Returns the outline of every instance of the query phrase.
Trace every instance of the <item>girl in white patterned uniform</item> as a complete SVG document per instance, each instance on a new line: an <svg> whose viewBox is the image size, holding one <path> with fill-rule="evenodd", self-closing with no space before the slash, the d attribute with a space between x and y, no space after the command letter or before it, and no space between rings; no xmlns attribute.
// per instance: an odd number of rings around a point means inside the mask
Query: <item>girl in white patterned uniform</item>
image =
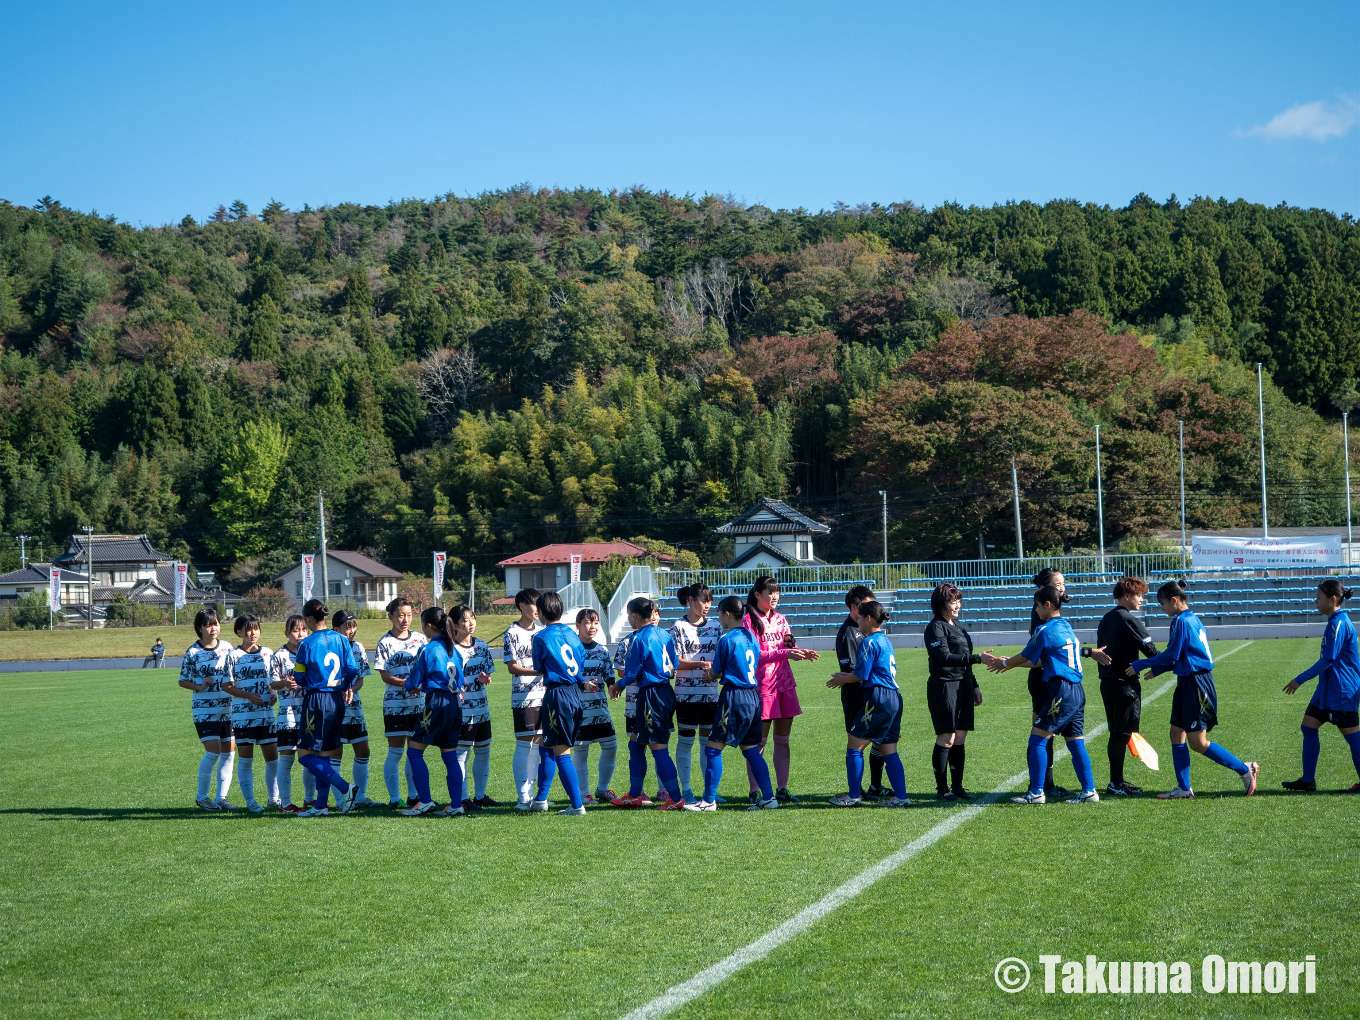
<svg viewBox="0 0 1360 1020"><path fill-rule="evenodd" d="M253 749L258 744L265 761L266 801L271 806L281 808L277 786L278 757L273 705L276 697L271 689L272 673L272 650L259 644L261 626L257 616L246 614L236 619L233 630L243 643L228 654L229 677L223 689L233 697L231 705L233 736L239 755L238 784L249 812L258 814L264 811L254 796Z"/></svg>
<svg viewBox="0 0 1360 1020"><path fill-rule="evenodd" d="M596 692L583 691L581 695L582 716L572 753L573 762L582 788L588 788L588 776L590 745L597 742L600 746L599 772L594 794L583 798L589 803L600 804L612 801L616 795L609 788L616 762L617 739L608 704L607 689L612 680L611 657L605 644L596 641L600 629L598 612L585 607L576 616L576 629L586 653L581 666L581 682L594 682L599 686Z"/></svg>
<svg viewBox="0 0 1360 1020"><path fill-rule="evenodd" d="M297 814L302 810L292 800L291 773L300 736L303 691L294 679L294 657L299 644L307 634L304 617L295 614L288 617L284 627L286 644L274 652L271 661L273 680L270 685L278 697L277 713L274 724L279 760L279 794L284 813ZM315 799L315 776L304 768L304 804Z"/></svg>
<svg viewBox="0 0 1360 1020"><path fill-rule="evenodd" d="M687 610L687 615L673 622L669 632L679 658L675 680L677 743L675 760L685 802L696 803L690 784L692 751L696 738L706 740L717 709L720 684L707 668L713 661L722 629L719 621L708 617L712 601L711 590L705 584L699 583L678 590L677 599Z"/></svg>
<svg viewBox="0 0 1360 1020"><path fill-rule="evenodd" d="M383 714L385 734L389 745L383 771L390 807L398 811L419 801L409 759L405 763L408 798L404 804L400 792L400 774L405 744L414 732L424 707L424 694L420 691L406 692L404 684L426 639L422 632L410 630L415 608L410 600L399 595L386 606L391 629L378 641L374 666L384 683Z"/></svg>
<svg viewBox="0 0 1360 1020"><path fill-rule="evenodd" d="M537 776L539 751L533 739L541 734L541 710L544 692L543 677L535 672L533 663L532 638L538 629L536 601L540 592L527 587L515 595L515 607L520 613L520 619L508 627L503 638L503 658L511 678L511 704L516 742L512 765L517 794L517 810L528 811L533 800L535 780Z"/></svg>
<svg viewBox="0 0 1360 1020"><path fill-rule="evenodd" d="M225 800L231 779L234 750L231 727L230 696L221 689L228 672L227 656L233 646L219 639L220 622L215 609L203 609L195 615L194 626L198 639L185 652L178 682L181 687L195 692L191 701L192 719L205 752L199 766L197 805L204 810L239 810ZM217 778L216 797L213 796L212 783L214 770Z"/></svg>
<svg viewBox="0 0 1360 1020"><path fill-rule="evenodd" d="M353 684L354 697L346 707L341 727L341 742L340 755L334 759L338 771L343 754L343 745L350 744L354 757L351 783L359 788L359 793L354 802L354 807L376 807L380 805L367 797L370 754L366 721L359 693L365 680L372 672L364 646L354 638L358 628L357 619L349 610L337 610L332 617L332 628L350 641L359 670L358 676Z"/></svg>
<svg viewBox="0 0 1360 1020"><path fill-rule="evenodd" d="M491 675L495 670L494 658L486 642L474 637L477 621L475 614L468 605L459 605L449 611L448 618L452 623L454 635L454 651L462 657L464 679L462 711L463 724L458 747L458 761L464 777L464 810L475 810L486 807L496 807L498 803L487 795L492 735L489 706L485 687L491 683ZM470 774L468 770L469 751L473 758Z"/></svg>

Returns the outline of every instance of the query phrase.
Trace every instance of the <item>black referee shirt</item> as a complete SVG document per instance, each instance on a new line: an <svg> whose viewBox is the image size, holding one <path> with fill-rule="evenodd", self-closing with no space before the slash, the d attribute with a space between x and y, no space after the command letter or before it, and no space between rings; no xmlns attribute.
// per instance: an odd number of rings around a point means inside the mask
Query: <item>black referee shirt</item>
<svg viewBox="0 0 1360 1020"><path fill-rule="evenodd" d="M1109 666L1097 666L1100 679L1118 679L1129 681L1135 679L1127 675L1128 666L1134 661L1156 654L1156 647L1142 619L1124 608L1117 606L1104 615L1098 627L1096 647L1102 647L1112 660Z"/></svg>
<svg viewBox="0 0 1360 1020"><path fill-rule="evenodd" d="M948 622L936 616L926 627L924 635L932 681L951 682L972 678L971 666L981 661L980 657L974 654L971 638L965 629L956 622Z"/></svg>
<svg viewBox="0 0 1360 1020"><path fill-rule="evenodd" d="M840 625L835 638L835 648L841 672L853 672L857 661L858 651L864 636L859 630L857 622L851 617L847 616L846 620Z"/></svg>

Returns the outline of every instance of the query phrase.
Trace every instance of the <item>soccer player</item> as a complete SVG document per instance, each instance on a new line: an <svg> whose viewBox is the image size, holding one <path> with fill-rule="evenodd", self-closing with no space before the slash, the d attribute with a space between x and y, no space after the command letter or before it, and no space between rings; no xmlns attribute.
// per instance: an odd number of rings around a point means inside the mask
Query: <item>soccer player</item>
<svg viewBox="0 0 1360 1020"><path fill-rule="evenodd" d="M864 767L864 749L871 745L878 745L894 796L881 803L886 807L910 807L910 801L906 791L904 770L896 748L900 733L902 702L896 679L896 661L890 641L881 628L890 615L885 607L875 599L859 605L859 626L863 639L860 644L854 672L834 674L829 685L859 684L864 687L861 710L848 736L846 754L848 789L846 794L831 798L830 803L838 807L858 807L862 802L862 782Z"/></svg>
<svg viewBox="0 0 1360 1020"><path fill-rule="evenodd" d="M1048 685L1043 668L1036 665L1027 672L1027 688L1032 702L1032 722L1038 719L1048 704ZM1066 797L1070 791L1055 784L1053 774L1055 760L1054 741L1050 738L1045 749L1045 771L1043 782L1045 796L1049 798ZM1065 594L1065 576L1054 568L1043 568L1031 579L1036 589L1052 585L1061 594ZM1036 609L1032 608L1029 629L1031 635L1043 624Z"/></svg>
<svg viewBox="0 0 1360 1020"><path fill-rule="evenodd" d="M576 630L585 654L582 664L582 679L595 684L597 689L581 694L582 717L572 752L572 761L583 789L588 788L590 746L597 743L601 751L594 795L587 794L583 799L586 804L609 804L616 796L609 787L615 767L617 748L617 739L605 691L611 681L611 657L605 645L596 641L600 628L598 613L594 609L582 608L576 616Z"/></svg>
<svg viewBox="0 0 1360 1020"><path fill-rule="evenodd" d="M494 658L486 642L474 636L478 618L468 605L460 605L447 612L454 634L454 650L461 657L464 680L462 709L463 727L460 735L458 763L464 777L465 794L468 794L468 775L472 776L473 791L463 801L464 810L476 810L497 806L498 802L487 795L492 737L489 705L486 690L495 669ZM471 773L467 763L470 754L472 759Z"/></svg>
<svg viewBox="0 0 1360 1020"><path fill-rule="evenodd" d="M874 598L872 590L864 585L855 585L849 589L845 597L848 615L839 627L835 639L835 647L840 671L844 673L853 672L863 636L859 629L859 605ZM860 685L850 683L839 686L844 719L845 730L848 735L863 706L863 693ZM883 758L877 749L870 748L869 763L871 782L863 796L876 800L890 798L891 792L882 786Z"/></svg>
<svg viewBox="0 0 1360 1020"><path fill-rule="evenodd" d="M975 707L983 702L972 668L982 657L974 652L971 636L959 623L962 596L956 585L946 582L936 586L930 598L934 617L925 629L924 640L929 662L929 676L926 687L927 703L936 736L932 754L932 765L937 785L937 797L946 801L975 799L963 786L966 734L974 728Z"/></svg>
<svg viewBox="0 0 1360 1020"><path fill-rule="evenodd" d="M194 692L191 702L192 721L205 751L199 766L197 805L205 811L238 810L225 799L231 780L234 753L229 696L222 688L229 674L228 657L232 646L219 639L220 621L214 609L203 609L196 613L193 625L198 638L184 653L178 685ZM214 770L217 782L215 798L212 787Z"/></svg>
<svg viewBox="0 0 1360 1020"><path fill-rule="evenodd" d="M1209 731L1218 723L1216 689L1212 673L1213 661L1205 630L1196 616L1189 608L1185 582L1172 580L1158 587L1157 598L1163 610L1172 620L1167 648L1159 654L1133 662L1130 667L1135 672L1149 671L1152 677L1173 669L1177 681L1171 714L1170 737L1177 780L1177 788L1157 795L1159 799L1181 799L1194 797L1190 782L1190 748L1238 774L1242 780L1245 796L1251 796L1256 791L1259 766L1256 762L1243 762L1220 745L1209 740Z"/></svg>
<svg viewBox="0 0 1360 1020"><path fill-rule="evenodd" d="M691 769L692 751L696 737L706 738L713 720L719 693L719 683L708 667L713 660L722 629L717 619L710 619L708 615L712 604L712 593L707 585L698 583L679 589L677 599L687 610L686 615L674 621L669 632L679 657L675 682L677 735L676 764L685 802L693 804L696 800L691 788Z"/></svg>
<svg viewBox="0 0 1360 1020"><path fill-rule="evenodd" d="M410 630L415 608L410 600L399 595L385 606L391 629L377 643L374 667L385 684L383 704L384 732L389 746L383 770L390 808L400 810L419 802L410 761L407 755L405 769L409 801L402 802L400 790L400 771L404 747L414 731L424 707L424 694L406 691L404 684L426 639L423 633Z"/></svg>
<svg viewBox="0 0 1360 1020"><path fill-rule="evenodd" d="M633 631L623 636L615 647L613 662L617 679L608 689L611 700L617 699L621 689L624 699L625 733L628 738L630 790L635 784L640 793L634 798L631 794L611 799L611 805L619 807L646 807L664 798L659 788L655 801L642 792L647 773L646 746L632 739L636 726L637 698L637 683L625 681L627 655L638 629L648 623L655 625L659 622L659 609L645 621L639 621ZM630 626L634 619L630 616Z"/></svg>
<svg viewBox="0 0 1360 1020"><path fill-rule="evenodd" d="M345 707L352 698L351 685L360 673L350 641L328 627L326 606L319 599L311 599L304 605L302 615L310 633L299 645L295 658L294 679L303 688L302 731L298 745L298 762L317 778L317 797L312 807L302 812L299 817L326 816L331 786L340 791L342 814L351 811L359 793L358 788L347 783L335 768L332 759L339 753L341 729Z"/></svg>
<svg viewBox="0 0 1360 1020"><path fill-rule="evenodd" d="M350 745L354 755L352 781L359 789L355 807L376 807L380 805L367 797L370 754L366 721L359 693L367 676L372 672L364 646L356 638L358 622L352 611L342 609L332 614L331 627L350 641L359 673L354 683L352 700L347 704L341 728L341 743ZM343 749L334 757L338 771Z"/></svg>
<svg viewBox="0 0 1360 1020"><path fill-rule="evenodd" d="M582 717L581 686L591 692L600 690L593 681L585 681L582 672L585 650L576 632L560 622L564 607L560 596L554 590L540 593L536 601L539 618L545 626L533 635L532 648L534 669L544 678L543 721L537 794L531 809L535 811L548 811L548 797L555 772L559 774L569 797L569 806L558 814L573 816L586 815L577 774L570 753L576 740Z"/></svg>
<svg viewBox="0 0 1360 1020"><path fill-rule="evenodd" d="M420 619L427 642L421 649L404 685L407 691L424 691L424 707L408 746L419 799L416 805L402 812L405 816L418 816L434 812L436 807L431 794L429 772L423 756L427 746L438 746L447 772L446 784L451 801L440 814L447 817L463 816L463 778L458 759L458 746L462 731L462 690L464 679L461 656L455 653L454 631L444 610L436 606L425 610Z"/></svg>
<svg viewBox="0 0 1360 1020"><path fill-rule="evenodd" d="M1301 726L1303 737L1303 773L1299 780L1282 782L1284 789L1312 792L1316 790L1315 773L1320 751L1319 729L1327 722L1336 725L1350 747L1353 762L1360 775L1360 666L1360 644L1349 616L1342 606L1354 593L1335 578L1328 578L1319 585L1316 603L1319 612L1328 617L1319 660L1284 687L1284 692L1291 695L1310 679L1318 678L1318 685L1306 710ZM1359 782L1348 792L1360 792Z"/></svg>
<svg viewBox="0 0 1360 1020"><path fill-rule="evenodd" d="M539 748L534 738L541 734L541 714L544 689L542 676L533 669L532 639L538 628L536 601L540 592L532 588L525 588L515 594L515 607L521 617L508 627L503 637L504 661L511 678L511 707L516 742L512 764L517 793L516 810L527 811L531 808L533 786L538 766Z"/></svg>
<svg viewBox="0 0 1360 1020"><path fill-rule="evenodd" d="M1146 582L1136 577L1120 577L1112 591L1117 606L1102 617L1097 632L1097 648L1083 650L1097 660L1101 694L1108 726L1107 754L1110 768L1110 777L1106 792L1117 797L1140 794L1143 789L1124 780L1125 750L1132 734L1139 730L1141 719L1141 684L1137 674L1130 670L1129 665L1141 656L1154 656L1157 650L1146 627L1138 613L1148 589Z"/></svg>
<svg viewBox="0 0 1360 1020"><path fill-rule="evenodd" d="M1068 803L1098 803L1100 798L1095 788L1093 771L1083 738L1085 697L1079 642L1067 621L1061 617L1061 605L1070 600L1065 591L1047 583L1034 594L1034 606L1040 625L1032 632L1025 648L1019 654L1006 658L996 657L989 648L981 657L990 671L998 673L1017 667L1028 668L1041 667L1047 684L1047 695L1037 719L1033 722L1027 754L1030 774L1030 788L1024 795L1011 798L1017 804L1038 805L1046 803L1044 784L1048 763L1048 750L1055 735L1063 736L1072 755L1075 770L1082 787L1080 793L1069 799Z"/></svg>
<svg viewBox="0 0 1360 1020"><path fill-rule="evenodd" d="M315 799L315 776L304 770L304 808L299 808L292 800L292 772L301 731L302 689L294 679L295 656L298 646L307 634L304 618L296 614L287 617L284 627L286 644L275 651L271 659L272 689L277 692L278 704L274 726L279 756L279 776L280 798L285 813L298 814Z"/></svg>
<svg viewBox="0 0 1360 1020"><path fill-rule="evenodd" d="M235 619L233 629L242 643L228 654L229 675L222 689L232 696L232 720L233 736L239 755L237 780L249 812L259 814L264 810L255 798L253 772L253 750L258 744L265 763L266 803L282 810L278 789L278 738L274 730L274 695L271 689L273 650L260 646L261 626L257 616L246 614Z"/></svg>
<svg viewBox="0 0 1360 1020"><path fill-rule="evenodd" d="M762 726L757 680L760 646L754 635L742 626L745 605L735 596L727 596L719 604L718 622L723 629L710 670L719 681L721 687L713 721L704 750L704 796L695 804L686 804L684 809L694 811L716 811L723 764L722 752L728 746L738 746L751 768L755 771L762 797L758 803L748 806L747 810L779 808L779 804L771 785L768 767L759 753Z"/></svg>
<svg viewBox="0 0 1360 1020"><path fill-rule="evenodd" d="M655 602L641 595L628 603L628 616L635 633L629 647L624 672L624 683L637 683L637 712L634 733L629 736L631 742L651 749L658 777L668 796L665 801L656 805L658 810L682 810L684 806L676 770L668 750L668 745L675 703L671 681L677 656L673 642L654 623L658 610ZM614 802L616 806L640 806L644 773L634 772L630 762L630 788L628 798ZM611 694L617 698L619 685L611 687Z"/></svg>
<svg viewBox="0 0 1360 1020"><path fill-rule="evenodd" d="M763 732L767 741L773 728L775 749L773 756L777 782L776 795L782 802L797 802L788 790L790 767L790 737L793 719L802 712L796 692L796 683L789 660L817 660L818 652L798 648L786 617L777 610L780 594L779 582L769 575L757 578L747 598L747 626L759 639L762 651L757 681L762 703ZM754 771L748 767L751 801L758 800L758 788Z"/></svg>

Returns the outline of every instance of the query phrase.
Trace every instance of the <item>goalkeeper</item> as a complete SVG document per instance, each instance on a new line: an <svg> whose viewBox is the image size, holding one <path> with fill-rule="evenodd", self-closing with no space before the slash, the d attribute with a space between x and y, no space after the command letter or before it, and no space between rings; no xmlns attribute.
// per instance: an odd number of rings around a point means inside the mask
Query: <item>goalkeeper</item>
<svg viewBox="0 0 1360 1020"><path fill-rule="evenodd" d="M1155 654L1156 648L1139 613L1149 585L1140 578L1125 576L1116 582L1113 592L1116 607L1105 615L1098 626L1096 648L1083 648L1083 655L1089 655L1097 661L1101 692L1108 726L1108 753L1110 777L1106 792L1115 797L1141 793L1143 789L1124 780L1125 753L1131 734L1138 731L1141 717L1141 685L1138 675L1130 670L1130 663Z"/></svg>

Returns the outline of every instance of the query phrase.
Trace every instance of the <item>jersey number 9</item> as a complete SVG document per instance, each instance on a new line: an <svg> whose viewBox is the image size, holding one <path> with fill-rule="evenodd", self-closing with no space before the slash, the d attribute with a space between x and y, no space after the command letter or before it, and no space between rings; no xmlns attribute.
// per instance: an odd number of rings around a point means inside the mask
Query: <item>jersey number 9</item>
<svg viewBox="0 0 1360 1020"><path fill-rule="evenodd" d="M570 676L575 677L579 675L580 669L570 645L563 643L560 647L560 654Z"/></svg>

